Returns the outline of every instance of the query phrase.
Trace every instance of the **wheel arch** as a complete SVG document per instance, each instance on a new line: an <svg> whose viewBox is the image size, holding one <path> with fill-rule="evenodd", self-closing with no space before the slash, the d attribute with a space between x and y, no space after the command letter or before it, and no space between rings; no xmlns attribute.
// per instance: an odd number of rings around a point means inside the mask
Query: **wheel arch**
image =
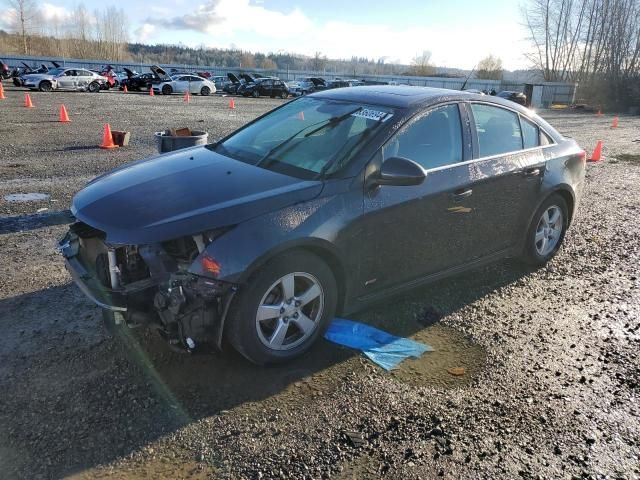
<svg viewBox="0 0 640 480"><path fill-rule="evenodd" d="M245 270L240 278L240 283L247 283L256 272L269 261L278 256L295 251L300 251L312 254L318 257L326 263L333 273L337 288L337 312L343 311L347 297L347 291L349 283L348 279L341 256L330 242L320 239L306 239L302 241L289 242L278 246L262 255L253 261L249 267Z"/></svg>

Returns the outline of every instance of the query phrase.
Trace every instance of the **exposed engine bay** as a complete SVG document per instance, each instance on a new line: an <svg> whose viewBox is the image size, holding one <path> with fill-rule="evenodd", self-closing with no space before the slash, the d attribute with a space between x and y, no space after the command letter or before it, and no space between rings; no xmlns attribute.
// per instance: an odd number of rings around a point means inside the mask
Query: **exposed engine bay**
<svg viewBox="0 0 640 480"><path fill-rule="evenodd" d="M221 346L224 321L231 301L237 289L237 285L191 273L189 269L215 236L204 234L181 238L156 244L142 245L110 245L105 241L106 235L101 231L81 222L75 222L60 244L60 250L67 260L67 268L86 294L106 311L116 325L125 324L130 327L148 326L156 329L175 350L192 351L201 346L208 345ZM214 276L218 265L205 255L200 261L208 262L206 270Z"/></svg>

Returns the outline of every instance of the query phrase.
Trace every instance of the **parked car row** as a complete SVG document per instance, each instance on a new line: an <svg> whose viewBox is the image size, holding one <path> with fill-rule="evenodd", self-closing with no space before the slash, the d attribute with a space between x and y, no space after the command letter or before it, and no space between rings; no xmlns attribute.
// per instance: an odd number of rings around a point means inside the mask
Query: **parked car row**
<svg viewBox="0 0 640 480"><path fill-rule="evenodd" d="M131 91L152 91L166 95L187 92L206 96L217 92L256 98L262 96L285 98L292 96L297 97L324 90L367 85L378 85L395 84L395 82L380 82L352 79L336 78L330 81L320 77L304 77L294 81L286 82L277 77L243 73L239 74L229 73L225 76L213 76L208 72L186 72L173 68L168 72L157 65L151 65L150 72L138 73L124 66L123 72L116 72L109 64L98 70L90 70L79 68L63 68L52 60L53 70L43 64L37 68L31 67L24 62L13 70L6 64L0 61L0 80L12 78L15 85L22 86L35 90L48 91L60 89L69 89L93 92L113 88L127 89ZM465 89L467 92L500 97L524 106L528 105L527 96L521 92L507 90L498 92L473 89Z"/></svg>

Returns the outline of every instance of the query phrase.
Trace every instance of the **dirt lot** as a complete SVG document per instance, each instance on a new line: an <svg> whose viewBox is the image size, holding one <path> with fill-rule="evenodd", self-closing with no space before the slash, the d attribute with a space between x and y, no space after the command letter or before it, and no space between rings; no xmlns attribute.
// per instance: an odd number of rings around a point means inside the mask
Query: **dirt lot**
<svg viewBox="0 0 640 480"><path fill-rule="evenodd" d="M430 286L352 317L428 343L436 349L388 374L355 354L323 341L309 355L291 365L265 369L255 368L230 351L217 356L188 356L170 352L154 334L129 330L112 338L103 328L98 310L73 285L52 247L63 231L71 196L90 178L116 166L155 153L154 131L183 126L209 131L210 138L217 138L282 102L268 99L238 99L232 113L225 97L196 98L187 106L178 95L170 98L116 92L32 94L35 109L22 108L24 92L9 86L0 104L0 315L0 479L92 478L335 478L339 479L386 478L638 478L640 474L640 408L638 401L640 374L640 296L638 267L640 260L640 117L621 117L619 129L608 128L613 117L549 111L542 114L563 133L574 137L589 151L598 139L605 141L604 162L589 166L585 197L562 252L546 268L532 272L508 261ZM104 123L133 132L129 148L107 151L98 149ZM17 203L3 199L14 193L44 193L48 200ZM73 123L56 123L60 102L66 105ZM446 370L464 366L464 376L451 376Z"/></svg>

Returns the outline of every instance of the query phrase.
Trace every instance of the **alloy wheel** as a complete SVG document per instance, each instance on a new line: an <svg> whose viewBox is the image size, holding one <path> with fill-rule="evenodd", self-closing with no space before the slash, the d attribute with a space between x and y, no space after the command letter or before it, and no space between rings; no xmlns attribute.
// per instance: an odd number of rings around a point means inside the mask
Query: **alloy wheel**
<svg viewBox="0 0 640 480"><path fill-rule="evenodd" d="M310 274L302 272L296 272L285 275L272 284L262 298L257 310L255 324L260 341L270 349L279 351L292 349L304 342L315 332L319 325L322 317L324 306L324 291L318 279Z"/></svg>
<svg viewBox="0 0 640 480"><path fill-rule="evenodd" d="M545 257L555 250L562 235L563 229L563 216L561 208L554 204L546 209L540 218L536 230L534 242L538 255Z"/></svg>

